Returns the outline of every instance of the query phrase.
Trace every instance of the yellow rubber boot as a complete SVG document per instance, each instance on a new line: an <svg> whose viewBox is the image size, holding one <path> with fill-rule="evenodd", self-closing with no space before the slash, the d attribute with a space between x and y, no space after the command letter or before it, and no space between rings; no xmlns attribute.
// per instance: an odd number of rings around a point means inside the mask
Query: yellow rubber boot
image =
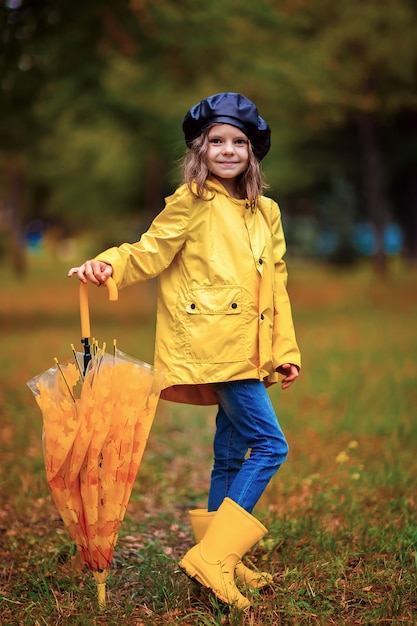
<svg viewBox="0 0 417 626"><path fill-rule="evenodd" d="M255 518L229 498L225 498L213 518L204 536L200 542L188 551L179 564L186 574L211 590L221 600L240 609L244 609L250 607L250 601L240 593L235 584L234 575L237 562L241 560L242 556L265 535L267 529Z"/></svg>
<svg viewBox="0 0 417 626"><path fill-rule="evenodd" d="M272 575L266 572L259 572L249 569L241 560L236 563L235 574L240 583L254 589L258 589L273 584L273 579ZM215 511L210 512L206 509L195 509L189 511L189 516L194 538L196 543L199 543L204 536L215 514Z"/></svg>

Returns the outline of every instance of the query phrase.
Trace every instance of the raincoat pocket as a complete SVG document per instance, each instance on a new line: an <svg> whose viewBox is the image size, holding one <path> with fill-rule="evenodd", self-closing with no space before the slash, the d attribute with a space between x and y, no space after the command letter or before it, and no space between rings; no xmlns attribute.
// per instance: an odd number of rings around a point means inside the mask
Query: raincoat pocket
<svg viewBox="0 0 417 626"><path fill-rule="evenodd" d="M238 361L244 359L244 342L245 330L241 320L242 304L242 290L240 286L221 286L217 287L203 287L194 289L189 292L186 305L186 333L185 350L187 362L197 362L216 363Z"/></svg>

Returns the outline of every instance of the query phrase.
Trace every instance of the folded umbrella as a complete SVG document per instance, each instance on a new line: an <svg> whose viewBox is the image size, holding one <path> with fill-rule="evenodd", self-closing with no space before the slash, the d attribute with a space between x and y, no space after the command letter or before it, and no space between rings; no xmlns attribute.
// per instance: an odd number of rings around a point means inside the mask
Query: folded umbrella
<svg viewBox="0 0 417 626"><path fill-rule="evenodd" d="M47 479L55 503L66 527L97 582L99 607L105 606L106 599L105 586L120 528L140 465L155 414L163 381L163 373L157 371L149 364L129 356L118 350L114 341L112 355L91 339L88 305L87 284L80 284L80 297L81 331L84 354L74 351L74 362L59 363L27 383L34 395L43 415L43 437L45 464ZM110 299L117 299L117 288L110 278L106 283L109 289Z"/></svg>

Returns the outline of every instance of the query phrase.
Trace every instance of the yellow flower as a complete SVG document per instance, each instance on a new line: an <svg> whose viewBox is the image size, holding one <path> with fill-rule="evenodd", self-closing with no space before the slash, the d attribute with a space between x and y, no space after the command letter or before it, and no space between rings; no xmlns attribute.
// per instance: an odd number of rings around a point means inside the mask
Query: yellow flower
<svg viewBox="0 0 417 626"><path fill-rule="evenodd" d="M316 480L319 478L320 474L316 473L314 473L302 480L303 485L307 486L311 486L315 480Z"/></svg>
<svg viewBox="0 0 417 626"><path fill-rule="evenodd" d="M357 441L355 440L353 440L349 442L348 447L350 450L358 448L359 445Z"/></svg>
<svg viewBox="0 0 417 626"><path fill-rule="evenodd" d="M349 455L344 451L341 451L336 457L336 462L340 464L342 464L346 463L349 459Z"/></svg>

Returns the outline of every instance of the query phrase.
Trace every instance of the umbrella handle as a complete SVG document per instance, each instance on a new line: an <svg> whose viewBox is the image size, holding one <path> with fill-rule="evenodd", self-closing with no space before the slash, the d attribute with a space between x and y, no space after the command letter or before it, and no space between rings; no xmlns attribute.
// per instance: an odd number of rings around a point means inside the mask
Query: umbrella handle
<svg viewBox="0 0 417 626"><path fill-rule="evenodd" d="M89 311L88 294L88 282L86 283L81 283L79 295L80 301L81 334L82 338L87 338L91 336ZM109 277L106 281L105 284L108 290L109 298L110 301L114 301L118 300L118 290L115 282L113 278Z"/></svg>

